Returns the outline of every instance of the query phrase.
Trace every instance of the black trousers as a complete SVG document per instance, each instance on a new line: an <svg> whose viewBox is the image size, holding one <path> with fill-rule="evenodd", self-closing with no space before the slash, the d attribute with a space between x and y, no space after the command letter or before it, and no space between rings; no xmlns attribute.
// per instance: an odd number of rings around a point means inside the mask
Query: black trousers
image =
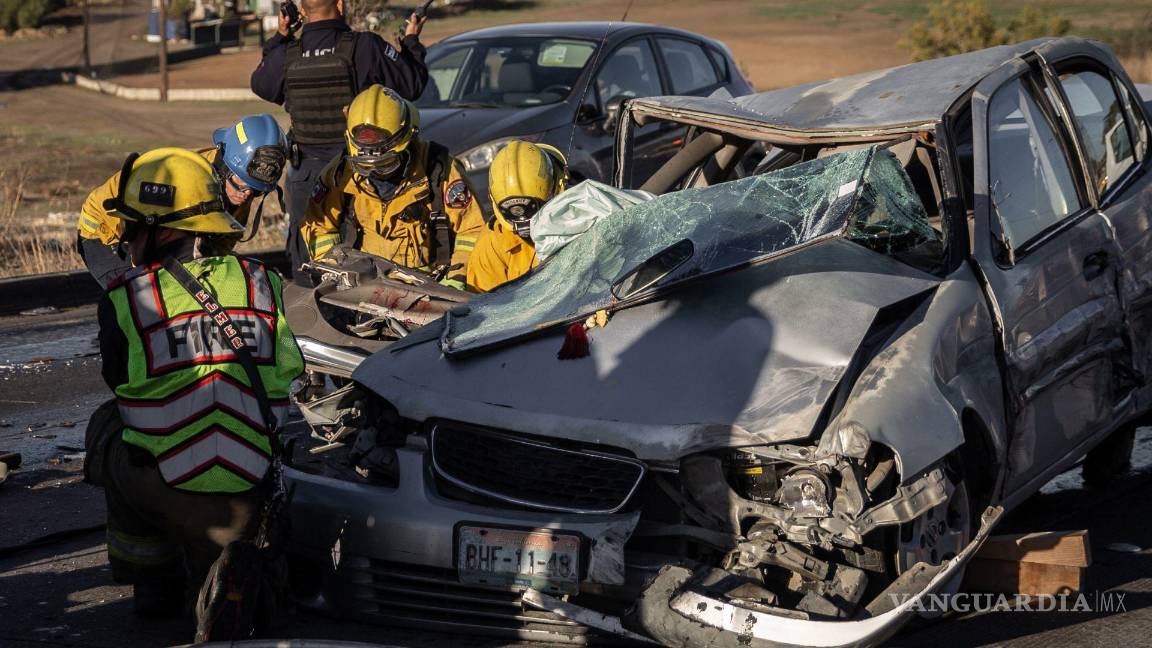
<svg viewBox="0 0 1152 648"><path fill-rule="evenodd" d="M286 186L287 194L287 207L289 216L286 249L291 265L291 271L295 272L302 264L310 259L310 254L300 234L300 225L304 219L307 206L312 194L313 188L329 160L304 157L298 167L289 166Z"/></svg>
<svg viewBox="0 0 1152 648"><path fill-rule="evenodd" d="M126 253L120 246L109 246L96 239L89 239L77 234L77 250L89 271L102 288L106 288L111 281L119 277L133 267Z"/></svg>
<svg viewBox="0 0 1152 648"><path fill-rule="evenodd" d="M198 493L173 489L165 483L153 458L147 451L124 442L121 437L123 426L115 401L111 400L98 408L91 418L85 439L87 454L85 472L87 478L104 487L107 510L107 535L109 560L114 581L126 584L146 584L185 589L186 600L193 601L214 562L224 547L235 540L255 538L269 489L261 485L246 493L232 494Z"/></svg>

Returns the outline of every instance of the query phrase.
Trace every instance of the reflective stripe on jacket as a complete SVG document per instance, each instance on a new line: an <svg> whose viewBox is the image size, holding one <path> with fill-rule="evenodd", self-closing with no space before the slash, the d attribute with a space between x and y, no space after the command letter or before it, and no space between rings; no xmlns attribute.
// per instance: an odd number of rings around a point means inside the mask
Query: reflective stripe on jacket
<svg viewBox="0 0 1152 648"><path fill-rule="evenodd" d="M270 465L271 448L257 398L236 355L226 343L211 318L167 271L154 264L135 269L108 294L128 347L128 380L115 388L119 410L125 425L123 440L151 452L166 483L178 489L200 492L246 492L262 479ZM237 326L259 371L277 420L285 420L290 382L304 370L302 356L284 318L279 277L256 262L228 255L195 260L183 264L216 298Z"/></svg>

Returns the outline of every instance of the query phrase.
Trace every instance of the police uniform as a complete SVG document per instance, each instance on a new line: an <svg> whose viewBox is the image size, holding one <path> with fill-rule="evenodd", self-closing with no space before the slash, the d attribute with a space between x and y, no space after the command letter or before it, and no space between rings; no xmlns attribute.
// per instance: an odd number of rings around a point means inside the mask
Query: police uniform
<svg viewBox="0 0 1152 648"><path fill-rule="evenodd" d="M416 35L404 37L399 51L375 33L352 31L342 18L305 23L297 39L277 34L264 46L262 61L250 78L253 93L268 101L284 105L292 119L291 137L295 147L287 183L289 222L288 248L293 270L309 257L299 236L299 229L311 191L325 165L343 152L344 108L361 91L376 83L392 89L405 99L414 100L421 95L428 80L428 72L424 62L426 51Z"/></svg>
<svg viewBox="0 0 1152 648"><path fill-rule="evenodd" d="M494 221L489 229L481 235L467 266L467 287L472 292L487 292L502 284L522 276L538 265L539 262L533 245L516 233L508 230L498 221Z"/></svg>
<svg viewBox="0 0 1152 648"><path fill-rule="evenodd" d="M433 196L429 188L429 157L434 145L418 140L411 145L414 153L408 173L389 201L380 200L366 180L356 175L349 164L340 158L335 159L325 168L309 202L300 233L312 259L321 257L342 240L342 227L347 216L355 218L359 235L355 247L363 251L418 270L435 271L437 237L432 220ZM467 263L478 238L485 228L482 212L474 199L459 163L442 151L441 160L435 163L446 169L442 174L441 190L443 209L450 236L450 254L445 254L449 269L444 283L463 288Z"/></svg>
<svg viewBox="0 0 1152 648"><path fill-rule="evenodd" d="M116 172L104 183L89 193L82 207L78 222L78 251L92 275L105 288L133 266L120 249L121 238L124 228L124 221L111 214L104 206L104 202L114 195L120 182L120 173ZM251 205L256 196L252 193L243 201L231 209L231 216L242 225L247 226ZM212 147L196 151L216 168L220 166L218 147ZM221 236L222 248L230 248L241 239L241 234Z"/></svg>

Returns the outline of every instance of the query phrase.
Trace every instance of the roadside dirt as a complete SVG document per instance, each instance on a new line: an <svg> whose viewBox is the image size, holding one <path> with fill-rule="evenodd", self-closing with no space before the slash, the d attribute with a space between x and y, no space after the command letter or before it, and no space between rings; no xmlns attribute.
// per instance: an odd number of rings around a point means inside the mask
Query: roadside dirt
<svg viewBox="0 0 1152 648"><path fill-rule="evenodd" d="M780 87L872 69L897 65L908 61L907 54L895 44L901 34L879 16L867 14L849 30L842 19L828 22L806 19L775 20L763 14L758 4L747 0L714 0L696 3L635 0L626 18L630 21L657 23L700 32L724 42L731 48L738 64L759 90ZM430 44L449 35L470 29L512 22L589 20L620 20L626 4L615 0L588 0L584 2L541 2L512 16L507 12L479 12L475 15L447 18L430 22L423 39ZM260 51L254 49L175 65L171 69L171 86L177 88L248 87L250 73L260 61ZM118 77L117 82L138 87L153 87L159 82L156 73ZM850 30L851 39L844 40Z"/></svg>
<svg viewBox="0 0 1152 648"><path fill-rule="evenodd" d="M779 0L710 0L706 2L670 2L663 0L582 0L533 0L516 3L518 10L476 11L459 16L438 18L429 22L423 40L429 44L453 34L482 27L523 22L591 20L626 20L667 25L701 33L726 43L743 71L759 90L783 87L911 62L908 52L898 43L909 26L926 13L926 4L895 0L823 0L819 2L798 3ZM171 87L184 88L223 87L248 88L250 73L260 61L260 51L255 49L172 66ZM1072 18L1076 33L1095 35L1101 30L1124 28L1152 9L1152 4L1137 2L1122 5L1114 0L1098 0L1094 3L1043 0L1029 3ZM154 86L159 81L156 73L120 77L116 81L133 86ZM1018 0L995 4L994 11L1014 9L1027 3Z"/></svg>

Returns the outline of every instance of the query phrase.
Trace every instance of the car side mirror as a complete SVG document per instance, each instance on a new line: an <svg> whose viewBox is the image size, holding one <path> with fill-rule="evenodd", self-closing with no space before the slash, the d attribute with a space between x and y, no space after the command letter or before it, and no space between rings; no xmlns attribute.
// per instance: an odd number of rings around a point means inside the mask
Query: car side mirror
<svg viewBox="0 0 1152 648"><path fill-rule="evenodd" d="M603 128L605 133L612 133L617 129L624 104L629 98L623 95L617 95L608 100L605 107Z"/></svg>
<svg viewBox="0 0 1152 648"><path fill-rule="evenodd" d="M588 103L581 105L578 109L575 116L575 123L581 125L589 125L599 120L602 116L599 110L594 104Z"/></svg>

